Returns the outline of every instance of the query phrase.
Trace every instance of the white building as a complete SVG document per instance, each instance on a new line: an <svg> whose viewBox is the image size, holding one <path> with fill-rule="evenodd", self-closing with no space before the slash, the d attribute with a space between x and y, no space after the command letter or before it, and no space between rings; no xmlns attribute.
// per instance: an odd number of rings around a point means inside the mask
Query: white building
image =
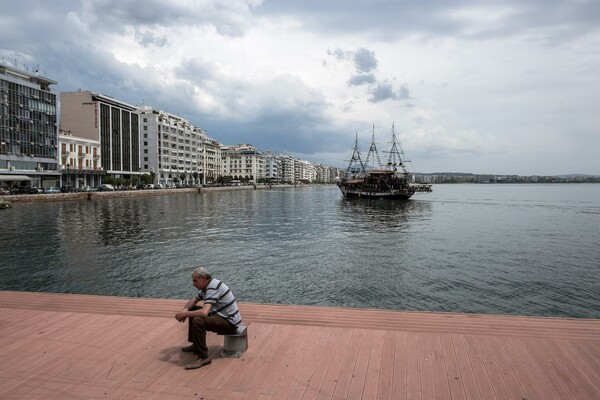
<svg viewBox="0 0 600 400"><path fill-rule="evenodd" d="M206 137L204 143L204 171L205 171L203 183L211 183L216 181L218 177L223 175L222 170L222 160L221 147L223 146L220 141Z"/></svg>
<svg viewBox="0 0 600 400"><path fill-rule="evenodd" d="M70 188L81 188L87 186L99 186L102 182L102 178L104 171L100 162L100 152L101 148L100 141L78 137L71 132L59 130L60 156L60 165L64 172L61 181L61 185Z"/></svg>
<svg viewBox="0 0 600 400"><path fill-rule="evenodd" d="M281 182L283 177L282 176L282 162L280 156L274 154L270 151L264 152L265 160L265 178L270 182Z"/></svg>
<svg viewBox="0 0 600 400"><path fill-rule="evenodd" d="M241 144L236 146L222 146L221 150L222 166L222 172L223 176L231 176L235 179L248 179L257 182L265 178L265 156L253 146L249 144Z"/></svg>
<svg viewBox="0 0 600 400"><path fill-rule="evenodd" d="M166 112L146 107L140 110L142 143L141 142L142 158L142 172L155 175L155 182L169 187L177 184L194 185L202 183L205 170L204 146L208 139L205 131L192 125L186 120L180 117Z"/></svg>
<svg viewBox="0 0 600 400"><path fill-rule="evenodd" d="M296 182L295 173L295 160L292 156L285 154L280 154L279 158L281 162L281 178L282 182L291 184Z"/></svg>

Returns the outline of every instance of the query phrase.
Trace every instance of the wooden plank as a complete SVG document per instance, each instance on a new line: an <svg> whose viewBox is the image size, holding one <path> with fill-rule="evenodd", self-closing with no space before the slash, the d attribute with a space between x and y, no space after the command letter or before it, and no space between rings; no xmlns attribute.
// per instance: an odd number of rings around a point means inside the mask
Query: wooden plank
<svg viewBox="0 0 600 400"><path fill-rule="evenodd" d="M291 386L285 398L292 400L295 399L302 399L305 392L321 360L321 356L326 349L334 331L333 329L328 328L326 329L318 329L315 333L314 338L309 338L311 346L307 346L306 353L306 359L302 362L299 363L301 368L295 380L291 382ZM276 392L277 396L281 395L283 397L282 393Z"/></svg>
<svg viewBox="0 0 600 400"><path fill-rule="evenodd" d="M407 399L407 378L408 370L407 372L408 356L408 334L405 332L398 332L396 335L395 345L394 368L393 366L394 371L393 376L394 376L393 385L392 398L395 399L401 400Z"/></svg>
<svg viewBox="0 0 600 400"><path fill-rule="evenodd" d="M551 386L548 381L548 377L543 369L531 355L528 350L528 345L521 340L523 339L514 339L507 339L515 350L521 360L527 373L535 383L535 387L539 393L541 399L550 399L552 400L560 398L558 396Z"/></svg>
<svg viewBox="0 0 600 400"><path fill-rule="evenodd" d="M365 384L374 338L375 330L367 330L363 332L362 339L360 343L357 359L352 372L350 386L346 398L355 399L361 399L365 388Z"/></svg>
<svg viewBox="0 0 600 400"><path fill-rule="evenodd" d="M562 384L574 399L582 399L587 397L576 380L573 379L573 371L565 366L565 362L567 360L557 356L557 353L562 354L559 350L559 347L553 342L542 339L534 341L538 352L544 356L545 362L551 367L553 372L558 378Z"/></svg>
<svg viewBox="0 0 600 400"><path fill-rule="evenodd" d="M436 333L429 334L429 342L431 351L432 367L434 382L436 399L451 399L450 384L448 378L448 371L441 340L441 335Z"/></svg>
<svg viewBox="0 0 600 400"><path fill-rule="evenodd" d="M531 400L540 397L534 389L529 391L525 390L519 379L521 377L527 381L526 386L531 388L531 380L522 366L520 366L518 358L512 361L506 356L511 353L512 349L505 351L504 344L500 343L496 337L486 337L487 346L488 346L497 366L496 374L499 374L504 380L508 393L506 394L507 398L520 399L524 398Z"/></svg>
<svg viewBox="0 0 600 400"><path fill-rule="evenodd" d="M319 356L319 360L317 365L307 384L307 386L302 396L302 400L313 400L318 397L320 389L323 385L332 360L333 360L336 351L340 351L338 344L341 340L343 336L344 330L339 328L327 328L331 330L331 335ZM351 335L347 335L348 339Z"/></svg>
<svg viewBox="0 0 600 400"><path fill-rule="evenodd" d="M539 339L533 339L525 338L521 340L530 356L539 367L549 385L561 400L573 399L567 388L562 378L555 373L554 366L555 360L548 360L549 355L539 346Z"/></svg>
<svg viewBox="0 0 600 400"><path fill-rule="evenodd" d="M420 386L421 398L430 398L435 399L439 398L436 394L436 388L434 374L434 364L433 355L430 342L430 334L426 333L420 333L417 338L418 340L418 351L420 375Z"/></svg>
<svg viewBox="0 0 600 400"><path fill-rule="evenodd" d="M377 398L381 400L392 400L393 390L394 365L396 342L396 333L391 331L384 331L382 354L379 376Z"/></svg>
<svg viewBox="0 0 600 400"><path fill-rule="evenodd" d="M496 397L489 375L486 368L485 362L478 348L474 337L470 335L464 335L463 339L469 358L481 397L485 399L496 399L503 400Z"/></svg>
<svg viewBox="0 0 600 400"><path fill-rule="evenodd" d="M384 343L385 331L373 331L374 335L371 352L369 356L368 367L364 385L364 398L381 398L379 391L380 376L382 375L382 366Z"/></svg>
<svg viewBox="0 0 600 400"><path fill-rule="evenodd" d="M523 392L522 398L523 397L529 400L534 400L538 399L542 400L549 397L543 397L537 387L536 383L531 374L533 367L526 354L524 354L524 349L520 348L517 350L514 345L514 341L506 337L494 337L506 359L507 364L506 368L511 368ZM546 392L546 396L551 395Z"/></svg>
<svg viewBox="0 0 600 400"><path fill-rule="evenodd" d="M354 329L353 334L340 370L339 376L336 383L333 395L334 398L344 399L348 398L348 394L352 380L354 370L356 366L358 356L361 342L365 333L363 329Z"/></svg>
<svg viewBox="0 0 600 400"><path fill-rule="evenodd" d="M350 343L354 334L354 329L345 329L342 333L340 340L337 344L330 362L327 369L323 383L319 389L317 397L318 400L324 400L332 398L339 378L342 365L346 357L346 353L349 351Z"/></svg>
<svg viewBox="0 0 600 400"><path fill-rule="evenodd" d="M330 328L323 329L321 328L315 328L310 335L305 336L299 350L287 365L286 370L284 374L278 374L278 379L274 380L275 389L273 392L273 399L300 399L306 388L316 366L316 362L324 344L326 343L330 335Z"/></svg>
<svg viewBox="0 0 600 400"><path fill-rule="evenodd" d="M503 372L499 367L495 355L489 345L486 337L480 336L476 337L472 337L476 345L483 365L484 365L493 390L497 399L506 399L511 398L503 375L510 373L512 371L508 370Z"/></svg>
<svg viewBox="0 0 600 400"><path fill-rule="evenodd" d="M445 365L447 380L449 386L450 398L455 399L465 399L466 397L461 369L459 367L458 361L451 335L443 334L439 336L440 346L443 353L443 358Z"/></svg>
<svg viewBox="0 0 600 400"><path fill-rule="evenodd" d="M464 391L467 399L485 399L480 392L476 376L475 377L474 367L471 362L464 339L463 335L452 334L451 337L458 365L461 373Z"/></svg>
<svg viewBox="0 0 600 400"><path fill-rule="evenodd" d="M592 384L593 375L598 375L591 371L585 363L581 363L579 357L568 346L564 346L564 343L553 340L547 343L549 351L553 353L554 357L559 360L564 367L573 383L578 386L587 399L600 399L600 391Z"/></svg>
<svg viewBox="0 0 600 400"><path fill-rule="evenodd" d="M422 389L421 382L421 378L420 359L418 338L419 340L419 334L412 332L407 333L406 346L406 399L416 399L421 398Z"/></svg>
<svg viewBox="0 0 600 400"><path fill-rule="evenodd" d="M581 356L577 351L571 342L560 341L559 344L564 352L572 359L575 366L582 375L582 378L585 378L596 392L600 393L600 369L593 369ZM585 353L595 360L600 359L600 350L595 355L591 350ZM600 398L600 394L597 395L598 398Z"/></svg>

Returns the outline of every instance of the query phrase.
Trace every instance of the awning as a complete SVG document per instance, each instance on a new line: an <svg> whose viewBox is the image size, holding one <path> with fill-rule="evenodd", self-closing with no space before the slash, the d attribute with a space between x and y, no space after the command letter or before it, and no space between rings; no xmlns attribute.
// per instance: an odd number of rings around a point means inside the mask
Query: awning
<svg viewBox="0 0 600 400"><path fill-rule="evenodd" d="M25 175L0 175L0 182L5 181L3 182L10 181L32 181L32 178L29 177Z"/></svg>

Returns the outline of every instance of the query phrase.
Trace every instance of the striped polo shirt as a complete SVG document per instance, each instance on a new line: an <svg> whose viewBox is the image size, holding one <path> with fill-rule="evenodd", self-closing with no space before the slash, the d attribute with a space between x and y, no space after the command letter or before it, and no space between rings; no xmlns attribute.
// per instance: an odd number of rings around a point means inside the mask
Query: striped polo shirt
<svg viewBox="0 0 600 400"><path fill-rule="evenodd" d="M219 315L237 327L242 322L241 317L233 294L227 285L220 281L212 277L207 286L206 290L200 291L196 297L198 301L203 300L204 303L212 305L211 311L208 315Z"/></svg>

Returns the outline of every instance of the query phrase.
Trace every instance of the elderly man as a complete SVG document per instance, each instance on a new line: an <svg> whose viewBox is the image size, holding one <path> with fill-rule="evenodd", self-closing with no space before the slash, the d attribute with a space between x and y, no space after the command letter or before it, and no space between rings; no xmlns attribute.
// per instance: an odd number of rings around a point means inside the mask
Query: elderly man
<svg viewBox="0 0 600 400"><path fill-rule="evenodd" d="M210 331L222 334L233 334L242 320L234 297L228 286L213 277L205 267L197 267L192 274L192 284L199 291L198 295L189 300L185 306L183 311L176 314L175 317L180 323L189 318L188 341L193 344L180 349L185 352L192 352L199 356L197 360L185 366L185 370L198 368L211 363L206 344L206 332Z"/></svg>

